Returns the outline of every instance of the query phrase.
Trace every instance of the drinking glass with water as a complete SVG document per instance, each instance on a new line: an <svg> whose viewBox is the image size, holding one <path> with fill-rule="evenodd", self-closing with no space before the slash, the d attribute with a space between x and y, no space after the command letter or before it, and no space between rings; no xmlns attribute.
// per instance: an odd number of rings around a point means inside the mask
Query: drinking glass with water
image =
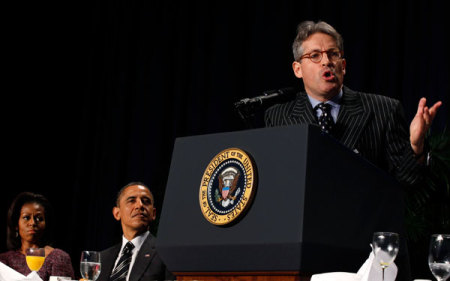
<svg viewBox="0 0 450 281"><path fill-rule="evenodd" d="M82 251L81 256L80 267L80 271L83 278L86 279L94 281L97 279L101 271L101 262L100 253L96 251Z"/></svg>
<svg viewBox="0 0 450 281"><path fill-rule="evenodd" d="M450 275L450 234L434 234L431 236L430 243L428 261L431 272L438 281L442 281L447 279Z"/></svg>

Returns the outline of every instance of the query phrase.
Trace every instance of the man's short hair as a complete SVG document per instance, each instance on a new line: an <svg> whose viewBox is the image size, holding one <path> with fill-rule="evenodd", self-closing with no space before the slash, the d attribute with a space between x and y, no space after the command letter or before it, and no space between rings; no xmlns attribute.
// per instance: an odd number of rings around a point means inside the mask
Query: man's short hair
<svg viewBox="0 0 450 281"><path fill-rule="evenodd" d="M135 182L131 182L122 187L118 192L116 196L116 207L119 207L120 203L120 200L124 191L130 186L138 185L141 186L145 187L149 192L152 198L152 202L154 206L155 202L155 200L153 194L147 185L146 185L142 182L137 181Z"/></svg>
<svg viewBox="0 0 450 281"><path fill-rule="evenodd" d="M293 54L295 61L299 61L301 56L302 56L304 51L302 47L303 42L310 36L316 33L323 33L328 35L334 38L339 49L342 53L344 50L343 39L341 35L337 32L335 28L323 21L316 22L312 21L305 21L300 23L297 27L297 34L292 46Z"/></svg>

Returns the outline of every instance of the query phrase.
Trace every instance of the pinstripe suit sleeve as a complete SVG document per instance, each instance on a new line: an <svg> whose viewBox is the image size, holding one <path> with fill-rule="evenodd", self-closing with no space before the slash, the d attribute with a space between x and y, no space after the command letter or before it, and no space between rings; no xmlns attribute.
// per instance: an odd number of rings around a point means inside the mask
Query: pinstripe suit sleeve
<svg viewBox="0 0 450 281"><path fill-rule="evenodd" d="M404 114L403 109L399 101L395 100L394 107L387 118L386 137L386 151L390 166L389 168L397 179L400 182L405 185L415 185L423 179L424 171L424 165L418 163L410 144L408 126Z"/></svg>

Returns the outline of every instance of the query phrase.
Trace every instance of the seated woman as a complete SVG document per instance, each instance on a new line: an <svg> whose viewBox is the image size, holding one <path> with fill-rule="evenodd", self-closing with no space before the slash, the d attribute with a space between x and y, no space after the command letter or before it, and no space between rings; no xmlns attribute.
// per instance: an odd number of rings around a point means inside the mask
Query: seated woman
<svg viewBox="0 0 450 281"><path fill-rule="evenodd" d="M42 195L29 192L22 192L16 196L8 211L7 224L7 246L10 251L0 254L0 262L4 263L18 272L26 276L31 273L26 262L26 250L29 248L45 248L45 262L37 273L43 281L48 281L50 276L66 276L74 279L74 272L70 257L67 253L60 249L50 247L50 241L52 226L52 217L51 206L48 200Z"/></svg>

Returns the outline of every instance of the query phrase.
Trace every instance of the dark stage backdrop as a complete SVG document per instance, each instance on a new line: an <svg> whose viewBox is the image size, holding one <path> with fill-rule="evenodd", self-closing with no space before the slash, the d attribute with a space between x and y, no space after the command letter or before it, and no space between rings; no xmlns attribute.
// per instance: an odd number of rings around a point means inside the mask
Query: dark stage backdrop
<svg viewBox="0 0 450 281"><path fill-rule="evenodd" d="M381 94L399 99L403 103L408 120L413 118L419 97L426 96L431 103L441 99L444 103L432 129L439 132L448 124L449 66L448 50L450 36L443 1L436 0L422 1L299 1L277 0L273 1L134 1L18 3L4 10L7 19L3 38L5 66L2 98L3 182L1 201L1 241L5 241L6 211L13 197L20 191L32 191L42 193L50 199L56 210L57 233L54 244L70 253L77 273L80 250L100 250L120 240L120 229L111 212L117 190L129 181L142 181L148 184L155 194L158 212L162 205L174 141L178 137L246 129L245 125L233 109L233 103L243 98L259 95L266 90L288 87L300 88L302 83L293 76L291 46L298 23L304 20L325 20L337 28L344 38L347 69L345 84L353 89ZM417 257L419 263L427 272L426 257ZM1 251L5 250L5 243L1 243Z"/></svg>

